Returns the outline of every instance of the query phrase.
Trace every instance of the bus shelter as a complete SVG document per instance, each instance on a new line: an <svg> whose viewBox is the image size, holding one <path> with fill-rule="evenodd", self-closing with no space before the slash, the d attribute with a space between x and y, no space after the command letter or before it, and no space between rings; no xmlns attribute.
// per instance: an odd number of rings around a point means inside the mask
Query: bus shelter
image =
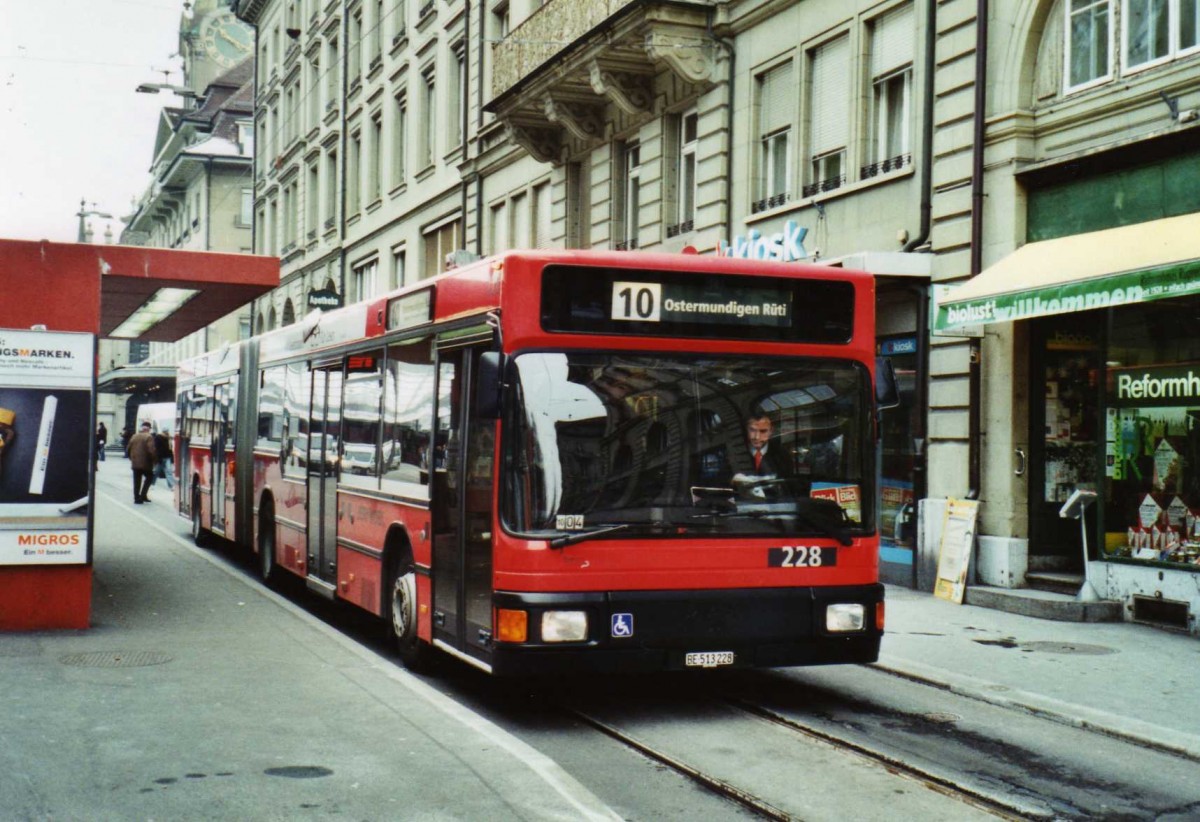
<svg viewBox="0 0 1200 822"><path fill-rule="evenodd" d="M95 395L97 380L97 339L104 338L172 342L200 329L278 285L279 265L275 257L137 247L0 240L0 282L7 296L0 303L0 630L80 629L89 626L92 584L93 548Z"/></svg>

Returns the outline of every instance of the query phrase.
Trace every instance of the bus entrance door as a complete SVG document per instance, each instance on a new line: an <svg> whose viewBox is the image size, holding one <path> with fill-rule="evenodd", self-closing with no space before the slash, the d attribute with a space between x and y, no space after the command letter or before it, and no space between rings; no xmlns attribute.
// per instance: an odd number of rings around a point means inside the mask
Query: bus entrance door
<svg viewBox="0 0 1200 822"><path fill-rule="evenodd" d="M307 524L308 546L307 569L311 587L331 595L335 592L336 566L337 505L336 493L339 466L338 449L342 396L342 374L340 366L333 369L314 369L312 373L312 401L306 455L308 494Z"/></svg>
<svg viewBox="0 0 1200 822"><path fill-rule="evenodd" d="M482 347L439 352L437 428L435 434L435 476L432 499L434 527L433 579L434 583L434 636L456 647L485 660L490 654L492 639L492 515L494 440L494 420L477 418L470 389Z"/></svg>
<svg viewBox="0 0 1200 822"><path fill-rule="evenodd" d="M211 494L211 526L214 531L224 534L225 530L226 509L227 445L230 441L230 434L233 423L230 415L233 392L231 384L227 382L215 385L214 401L211 411L213 415L212 423L211 468L210 482Z"/></svg>

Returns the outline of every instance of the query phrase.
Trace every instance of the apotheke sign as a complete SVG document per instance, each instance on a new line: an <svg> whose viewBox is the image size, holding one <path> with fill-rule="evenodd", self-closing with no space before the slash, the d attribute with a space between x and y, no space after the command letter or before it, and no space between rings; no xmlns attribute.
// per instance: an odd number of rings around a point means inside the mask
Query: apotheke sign
<svg viewBox="0 0 1200 822"><path fill-rule="evenodd" d="M765 236L757 229L751 229L746 236L735 236L729 243L723 240L719 242L716 251L718 256L746 259L769 260L788 262L806 259L808 255L803 243L808 228L798 226L797 222L789 220L781 232Z"/></svg>

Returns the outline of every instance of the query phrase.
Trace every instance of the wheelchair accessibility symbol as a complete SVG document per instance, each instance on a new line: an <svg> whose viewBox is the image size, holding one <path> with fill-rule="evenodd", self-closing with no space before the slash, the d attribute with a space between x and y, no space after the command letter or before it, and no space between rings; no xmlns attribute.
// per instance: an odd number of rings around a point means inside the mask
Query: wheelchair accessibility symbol
<svg viewBox="0 0 1200 822"><path fill-rule="evenodd" d="M618 638L632 637L634 632L633 614L629 613L616 613L612 615L611 624L611 637Z"/></svg>

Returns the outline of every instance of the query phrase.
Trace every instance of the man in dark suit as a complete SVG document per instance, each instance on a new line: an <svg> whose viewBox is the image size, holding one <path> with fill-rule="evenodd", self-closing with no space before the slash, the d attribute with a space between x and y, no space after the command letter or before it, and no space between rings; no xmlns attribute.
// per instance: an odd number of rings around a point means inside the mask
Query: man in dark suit
<svg viewBox="0 0 1200 822"><path fill-rule="evenodd" d="M773 434L773 422L767 413L756 410L752 410L746 424L746 435L753 467L752 474L758 476L772 475L777 476L786 476L790 474L785 454L781 445L775 443L773 449L770 441Z"/></svg>

